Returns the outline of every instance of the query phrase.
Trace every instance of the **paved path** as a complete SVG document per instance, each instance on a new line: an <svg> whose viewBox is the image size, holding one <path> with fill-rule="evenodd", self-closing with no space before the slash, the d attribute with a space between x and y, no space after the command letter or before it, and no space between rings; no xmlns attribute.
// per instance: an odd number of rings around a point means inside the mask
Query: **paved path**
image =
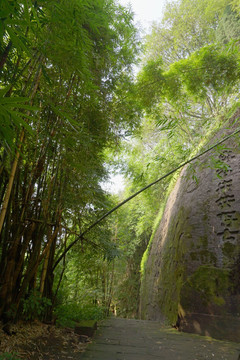
<svg viewBox="0 0 240 360"><path fill-rule="evenodd" d="M137 320L117 319L113 318L104 322L97 332L92 344L88 346L86 352L81 356L81 360L157 360L204 360L208 359L215 360L240 360L240 342L239 344L214 340L208 338L190 334L182 333L170 328L164 326L157 322Z"/></svg>

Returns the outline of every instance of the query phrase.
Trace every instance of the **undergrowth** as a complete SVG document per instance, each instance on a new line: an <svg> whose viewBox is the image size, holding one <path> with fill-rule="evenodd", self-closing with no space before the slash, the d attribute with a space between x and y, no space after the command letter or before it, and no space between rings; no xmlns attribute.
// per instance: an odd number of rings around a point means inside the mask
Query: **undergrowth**
<svg viewBox="0 0 240 360"><path fill-rule="evenodd" d="M6 352L2 354L0 354L0 360L22 360L16 355L18 354L13 353L13 354Z"/></svg>
<svg viewBox="0 0 240 360"><path fill-rule="evenodd" d="M83 305L76 303L68 303L70 304L66 304L60 305L55 309L56 323L58 326L65 327L74 327L76 323L82 320L101 320L107 317L107 308L101 306L89 304L87 305Z"/></svg>

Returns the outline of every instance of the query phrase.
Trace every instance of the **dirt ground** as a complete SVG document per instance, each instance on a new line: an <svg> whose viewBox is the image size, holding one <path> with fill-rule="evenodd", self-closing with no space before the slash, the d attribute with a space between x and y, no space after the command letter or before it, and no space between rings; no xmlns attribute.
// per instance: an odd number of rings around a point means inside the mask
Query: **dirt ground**
<svg viewBox="0 0 240 360"><path fill-rule="evenodd" d="M88 337L76 334L73 329L67 328L60 329L53 325L48 325L37 322L31 323L20 323L11 327L11 335L7 335L0 325L0 354L9 353L14 353L18 359L31 360L56 360L79 359L81 354L85 349L87 345L92 340Z"/></svg>

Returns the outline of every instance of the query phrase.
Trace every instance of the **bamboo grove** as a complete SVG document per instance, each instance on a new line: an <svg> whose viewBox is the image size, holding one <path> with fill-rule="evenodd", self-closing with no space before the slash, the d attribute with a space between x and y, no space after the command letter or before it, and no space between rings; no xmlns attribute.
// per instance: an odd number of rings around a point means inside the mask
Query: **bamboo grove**
<svg viewBox="0 0 240 360"><path fill-rule="evenodd" d="M125 198L132 198L138 189L144 188L189 159L208 134L234 114L239 107L239 84L240 72L239 39L240 33L239 0L180 0L167 3L161 23L152 25L151 33L146 36L143 53L139 31L134 24L132 11L113 0L1 0L0 5L0 318L5 322L23 317L29 319L36 317L47 320L56 315L63 323L78 314L83 303L99 304L102 309L113 307L120 316L137 316L139 309L140 273L141 260L150 240L154 221L159 211L164 206L169 187L168 179L144 192L106 219L104 214L109 214L122 199L104 192L103 184L109 175L108 169L117 164L126 178ZM134 66L141 61L141 68L136 76ZM94 226L97 219L105 219Z"/></svg>
<svg viewBox="0 0 240 360"><path fill-rule="evenodd" d="M58 275L58 283L54 285L54 265L66 247L82 229L106 209L110 200L105 196L100 184L107 176L104 166L104 151L107 147L116 148L124 131L131 131L136 125L134 120L137 109L125 104L123 110L119 100L120 92L123 99L131 84L131 67L135 60L139 51L139 39L132 20L132 12L110 0L50 0L8 0L0 2L0 69L1 73L0 92L0 192L1 204L0 229L0 315L3 319L18 318L23 311L23 301L35 290L39 292L40 296L51 300L48 317L54 304L66 261L64 256ZM104 237L111 239L110 231ZM102 229L97 229L98 237ZM126 116L126 105L129 111Z"/></svg>

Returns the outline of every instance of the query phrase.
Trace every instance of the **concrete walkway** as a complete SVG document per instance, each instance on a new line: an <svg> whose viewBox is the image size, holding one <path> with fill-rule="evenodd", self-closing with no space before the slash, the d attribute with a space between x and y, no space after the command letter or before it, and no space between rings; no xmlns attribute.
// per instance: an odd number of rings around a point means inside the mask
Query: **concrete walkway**
<svg viewBox="0 0 240 360"><path fill-rule="evenodd" d="M81 356L81 360L157 360L201 360L205 359L220 360L240 360L240 344L215 340L208 338L179 332L173 329L164 326L157 322L137 320L132 320L113 318L106 321L101 325L94 338L92 343L87 348L86 352Z"/></svg>

